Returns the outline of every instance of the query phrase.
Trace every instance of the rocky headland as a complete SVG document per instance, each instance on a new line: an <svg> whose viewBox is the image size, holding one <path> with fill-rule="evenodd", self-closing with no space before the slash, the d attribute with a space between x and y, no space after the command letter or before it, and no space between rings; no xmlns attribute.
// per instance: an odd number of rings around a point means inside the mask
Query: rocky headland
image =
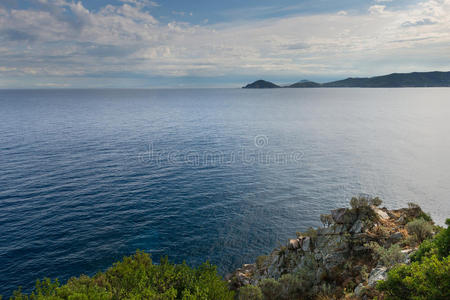
<svg viewBox="0 0 450 300"><path fill-rule="evenodd" d="M351 199L351 208L341 208L331 211L331 215L320 215L323 227L297 233L297 237L289 240L285 245L273 250L270 254L258 257L255 263L244 265L226 277L232 289L253 295L247 298L259 299L254 295L261 292L265 299L317 299L322 295L323 299L372 299L380 294L375 288L378 281L385 279L390 268L399 263L408 264L412 255L421 241L434 233L431 219L418 205L410 204L408 208L390 210L385 207L380 208L381 200L377 198L369 199L361 197ZM421 222L427 228L422 236L417 236L410 223Z"/></svg>

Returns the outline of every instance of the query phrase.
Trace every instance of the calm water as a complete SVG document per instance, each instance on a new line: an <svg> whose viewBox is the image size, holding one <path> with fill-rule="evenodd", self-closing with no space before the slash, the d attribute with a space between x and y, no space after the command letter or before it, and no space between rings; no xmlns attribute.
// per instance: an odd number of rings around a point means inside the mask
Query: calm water
<svg viewBox="0 0 450 300"><path fill-rule="evenodd" d="M36 279L46 276L64 279L84 273L91 274L139 248L152 253L157 260L161 253L178 262L185 260L192 266L208 259L218 265L222 274L267 252L299 231L318 225L319 214L346 205L351 196L363 193L381 196L388 207L403 207L410 201L418 203L441 224L450 214L450 89L289 89L267 90L212 89L208 90L108 90L0 91L0 294L7 295L19 285L30 288Z"/></svg>

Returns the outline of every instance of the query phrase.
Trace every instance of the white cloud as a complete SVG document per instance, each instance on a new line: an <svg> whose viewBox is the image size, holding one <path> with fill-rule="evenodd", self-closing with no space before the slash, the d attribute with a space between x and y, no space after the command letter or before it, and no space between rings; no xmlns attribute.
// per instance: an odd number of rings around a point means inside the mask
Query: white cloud
<svg viewBox="0 0 450 300"><path fill-rule="evenodd" d="M281 75L311 74L326 75L368 75L394 71L407 71L445 68L450 69L448 57L450 50L450 0L427 0L416 5L394 10L382 5L373 5L366 14L339 14L303 15L237 23L208 24L196 25L179 22L161 23L141 5L152 5L150 1L123 0L121 5L108 5L97 11L89 11L82 3L59 0L46 10L34 10L0 9L0 73L42 77L87 76L94 74L128 73L152 76L209 76L274 74ZM66 9L65 14L61 15L59 9ZM53 80L41 80L48 83Z"/></svg>
<svg viewBox="0 0 450 300"><path fill-rule="evenodd" d="M374 5L370 7L369 7L368 11L372 14L382 14L384 11L386 7L385 5Z"/></svg>

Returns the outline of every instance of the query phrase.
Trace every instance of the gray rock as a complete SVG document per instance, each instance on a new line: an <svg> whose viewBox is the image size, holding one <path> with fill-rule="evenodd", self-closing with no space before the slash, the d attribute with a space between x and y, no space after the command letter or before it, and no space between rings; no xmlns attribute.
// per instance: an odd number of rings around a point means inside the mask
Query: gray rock
<svg viewBox="0 0 450 300"><path fill-rule="evenodd" d="M361 220L357 220L353 225L351 229L350 230L351 233L361 233L362 231L363 226L363 222Z"/></svg>
<svg viewBox="0 0 450 300"><path fill-rule="evenodd" d="M364 286L361 282L355 289L354 291L354 295L357 297L361 297L362 293L364 290Z"/></svg>
<svg viewBox="0 0 450 300"><path fill-rule="evenodd" d="M302 250L306 252L310 250L310 237L307 237L303 239L302 246Z"/></svg>
<svg viewBox="0 0 450 300"><path fill-rule="evenodd" d="M389 217L387 213L380 209L376 207L372 207L373 210L378 216L379 217L384 220L390 219L389 218Z"/></svg>
<svg viewBox="0 0 450 300"><path fill-rule="evenodd" d="M340 224L333 226L334 228L332 229L334 229L333 233L336 234L344 234L342 233L346 232L346 227L344 225Z"/></svg>
<svg viewBox="0 0 450 300"><path fill-rule="evenodd" d="M346 261L344 254L339 252L335 252L326 255L323 260L324 266L325 269L329 271L338 266Z"/></svg>
<svg viewBox="0 0 450 300"><path fill-rule="evenodd" d="M332 227L328 227L324 228L320 228L317 230L317 234L321 236L325 235L329 235L334 233L334 228Z"/></svg>
<svg viewBox="0 0 450 300"><path fill-rule="evenodd" d="M332 210L331 213L333 219L335 223L340 224L344 224L345 215L348 210L349 209L344 208L340 208L338 209Z"/></svg>
<svg viewBox="0 0 450 300"><path fill-rule="evenodd" d="M400 232L395 232L397 233L393 233L388 239L388 243L393 244L400 242L403 239L404 235Z"/></svg>
<svg viewBox="0 0 450 300"><path fill-rule="evenodd" d="M399 223L403 225L406 224L406 220L404 216L403 215L396 221Z"/></svg>
<svg viewBox="0 0 450 300"><path fill-rule="evenodd" d="M385 280L387 277L387 268L385 267L376 267L378 268L374 268L371 272L368 279L368 284L370 287L374 287L378 281L383 280Z"/></svg>

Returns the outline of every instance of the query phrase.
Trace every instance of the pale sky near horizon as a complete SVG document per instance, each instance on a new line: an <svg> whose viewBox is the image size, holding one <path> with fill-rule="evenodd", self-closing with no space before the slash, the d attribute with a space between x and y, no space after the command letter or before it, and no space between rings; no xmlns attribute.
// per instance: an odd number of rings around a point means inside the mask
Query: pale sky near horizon
<svg viewBox="0 0 450 300"><path fill-rule="evenodd" d="M450 71L450 0L296 0L250 0L246 1L184 0L151 1L147 0L0 0L0 88L83 88L119 87L128 88L175 87L238 87L254 80L262 78L282 84L307 79L323 82L348 77L381 75L396 72L427 71Z"/></svg>

